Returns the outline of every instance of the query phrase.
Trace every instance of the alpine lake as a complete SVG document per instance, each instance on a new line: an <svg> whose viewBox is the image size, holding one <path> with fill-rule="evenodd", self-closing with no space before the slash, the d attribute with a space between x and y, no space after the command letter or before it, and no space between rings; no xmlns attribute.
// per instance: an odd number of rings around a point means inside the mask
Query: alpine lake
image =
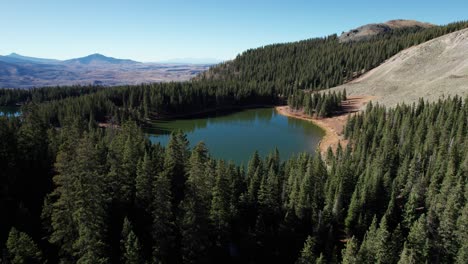
<svg viewBox="0 0 468 264"><path fill-rule="evenodd" d="M153 121L151 127L145 129L151 141L165 146L169 141L171 132L180 131L185 132L191 148L201 141L205 143L211 155L216 158L232 161L240 165L246 165L256 150L264 157L278 148L282 161L301 152L314 153L324 134L323 130L311 122L284 116L276 112L275 108L259 108L232 112L224 112L195 117Z"/></svg>

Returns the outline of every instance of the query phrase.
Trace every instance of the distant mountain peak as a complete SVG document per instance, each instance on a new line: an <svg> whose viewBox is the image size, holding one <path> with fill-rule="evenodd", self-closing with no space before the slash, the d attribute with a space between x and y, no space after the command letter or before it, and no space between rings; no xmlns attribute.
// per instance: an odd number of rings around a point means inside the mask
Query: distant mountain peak
<svg viewBox="0 0 468 264"><path fill-rule="evenodd" d="M99 53L93 53L95 54L91 54L87 56L84 57L100 58L111 58L113 57L108 57Z"/></svg>
<svg viewBox="0 0 468 264"><path fill-rule="evenodd" d="M43 63L48 64L52 63L56 63L60 62L58 60L50 59L40 58L25 56L22 55L14 52L13 52L8 55L4 56L4 57L27 62L31 63Z"/></svg>
<svg viewBox="0 0 468 264"><path fill-rule="evenodd" d="M119 59L111 57L106 56L99 53L95 53L87 56L68 60L65 61L65 63L72 64L83 64L87 65L94 64L113 64L117 65L128 64L136 64L141 62L139 62L127 59Z"/></svg>

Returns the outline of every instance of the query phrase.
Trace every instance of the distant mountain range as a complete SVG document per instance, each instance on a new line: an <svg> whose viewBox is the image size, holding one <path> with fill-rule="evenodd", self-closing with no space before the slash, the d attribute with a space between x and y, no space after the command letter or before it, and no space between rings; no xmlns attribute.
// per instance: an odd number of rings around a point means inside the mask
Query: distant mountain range
<svg viewBox="0 0 468 264"><path fill-rule="evenodd" d="M49 86L80 85L88 85L90 84L108 86L171 81L181 81L188 80L204 70L208 69L211 63L188 63L181 60L176 62L154 63L144 63L126 59L119 59L105 56L101 54L92 54L84 57L65 60L59 60L24 56L16 53L12 53L5 56L0 56L0 88L25 88Z"/></svg>

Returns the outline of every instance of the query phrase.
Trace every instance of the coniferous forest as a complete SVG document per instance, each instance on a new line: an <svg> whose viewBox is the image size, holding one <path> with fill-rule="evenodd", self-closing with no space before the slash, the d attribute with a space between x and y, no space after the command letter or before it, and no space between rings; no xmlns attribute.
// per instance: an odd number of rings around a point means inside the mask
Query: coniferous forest
<svg viewBox="0 0 468 264"><path fill-rule="evenodd" d="M350 118L344 130L348 144L343 144L334 152L330 148L326 155L301 153L285 161L277 150L264 157L255 152L245 167L213 158L202 141L191 149L184 133L173 133L167 147L151 143L142 130L148 120L222 108L239 108L288 102L293 109L304 109L306 114L325 117L339 110L346 93L311 93L311 91L342 83L357 72L374 67L401 49L467 26L462 22L434 29L403 31L358 43L338 43L335 37L267 47L246 52L233 62L220 65L191 82L114 87L62 87L27 90L0 90L0 105L21 105L21 116L0 116L0 233L1 263L355 263L468 263L468 98L446 98L434 103L425 102L388 108L370 103L365 111ZM292 62L276 63L279 53L298 59L312 58L306 63ZM329 63L331 75L318 63L315 69L308 66L314 62ZM327 59L334 53L340 62ZM298 51L306 51L314 57L305 56ZM295 56L291 56L283 49L290 49ZM361 53L362 49L373 52Z"/></svg>

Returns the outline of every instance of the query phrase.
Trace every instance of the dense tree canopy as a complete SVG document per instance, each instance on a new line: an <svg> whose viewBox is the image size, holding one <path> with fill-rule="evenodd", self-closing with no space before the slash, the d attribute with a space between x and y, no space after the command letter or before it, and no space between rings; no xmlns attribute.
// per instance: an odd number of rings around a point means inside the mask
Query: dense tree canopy
<svg viewBox="0 0 468 264"><path fill-rule="evenodd" d="M41 106L32 109L23 117L1 117L0 137L9 139L1 143L2 167L2 211L6 212L2 218L2 244L8 246L7 259L47 259L51 262L76 263L137 263L143 261L161 263L216 263L230 261L261 263L267 262L282 263L407 263L463 263L466 259L466 245L468 158L468 101L457 97L429 104L423 101L413 106L402 105L392 109L370 104L365 112L350 119L345 129L345 134L350 143L324 159L318 154L313 155L304 153L282 162L277 151L264 158L254 154L246 169L211 158L203 142L189 151L185 135L178 133L174 134L168 146L151 145L134 122L128 121L118 128L97 128L88 124L88 118L69 120L59 129L36 118ZM14 222L25 234L12 229L6 244L7 235ZM28 190L28 182L39 182L36 188Z"/></svg>

